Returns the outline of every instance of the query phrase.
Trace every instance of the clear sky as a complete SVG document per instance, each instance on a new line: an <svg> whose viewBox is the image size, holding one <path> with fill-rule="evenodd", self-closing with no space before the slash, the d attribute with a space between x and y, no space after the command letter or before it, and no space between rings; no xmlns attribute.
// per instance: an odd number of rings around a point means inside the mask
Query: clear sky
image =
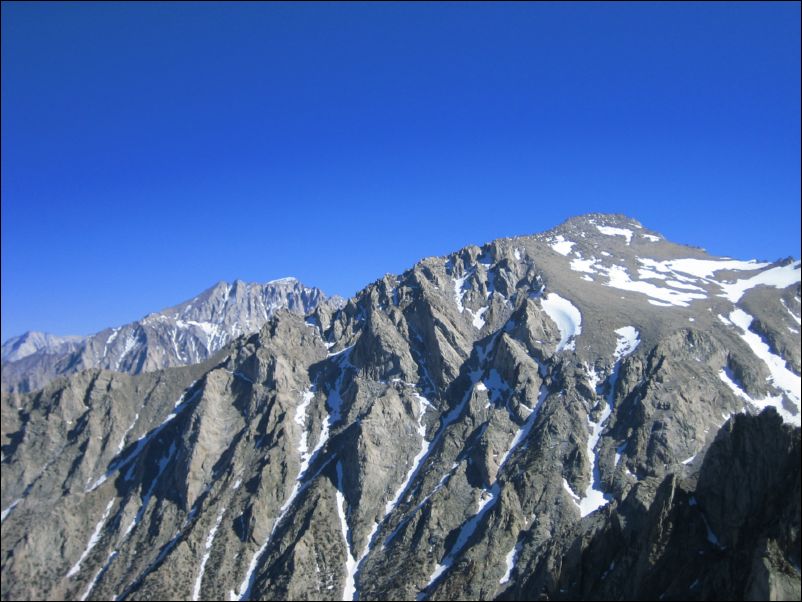
<svg viewBox="0 0 802 602"><path fill-rule="evenodd" d="M595 211L626 213L674 240L700 245L716 254L771 260L800 253L800 3L356 4L2 3L2 339L30 329L82 335L126 322L191 297L220 279L262 281L289 275L346 297L387 272L399 273L422 258L500 237L544 231L572 215Z"/></svg>

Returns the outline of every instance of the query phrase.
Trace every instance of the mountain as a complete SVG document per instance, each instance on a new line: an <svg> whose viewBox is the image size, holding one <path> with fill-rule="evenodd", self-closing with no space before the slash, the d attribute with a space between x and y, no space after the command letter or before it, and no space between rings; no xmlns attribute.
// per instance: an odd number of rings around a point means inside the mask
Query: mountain
<svg viewBox="0 0 802 602"><path fill-rule="evenodd" d="M231 340L241 335L257 332L277 309L284 308L299 314L307 314L323 303L333 310L345 303L339 296L328 299L319 289L305 286L294 278L284 278L263 284L245 282L238 280L233 283L220 282L197 296L176 306L148 315L141 320L115 328L109 328L89 337L60 337L39 333L29 333L8 341L3 345L2 390L26 392L38 389L57 377L92 368L99 368L135 374L165 368L202 362Z"/></svg>
<svg viewBox="0 0 802 602"><path fill-rule="evenodd" d="M3 396L2 599L530 599L800 599L800 262L790 259L771 263L712 257L699 248L677 245L625 216L593 214L574 218L544 234L500 240L423 260L399 276L387 275L368 286L331 315L319 307L307 317L279 310L257 333L230 341L204 363L134 375L92 369L14 399Z"/></svg>
<svg viewBox="0 0 802 602"><path fill-rule="evenodd" d="M0 357L3 363L17 361L36 353L47 354L57 354L73 352L85 338L80 336L58 336L46 333L34 331L28 331L22 335L11 338L4 343L0 349Z"/></svg>

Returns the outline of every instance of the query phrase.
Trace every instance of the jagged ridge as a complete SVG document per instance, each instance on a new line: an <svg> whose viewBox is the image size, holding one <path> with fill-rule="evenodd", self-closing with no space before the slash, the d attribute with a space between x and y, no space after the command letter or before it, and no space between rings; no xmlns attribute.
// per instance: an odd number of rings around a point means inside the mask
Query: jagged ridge
<svg viewBox="0 0 802 602"><path fill-rule="evenodd" d="M204 365L134 376L88 371L21 400L20 412L4 406L3 534L3 597L125 598L378 599L602 598L787 596L799 590L799 263L762 265L710 257L699 250L675 245L624 217L596 215L572 220L544 235L501 240L441 258L428 258L398 277L388 275L362 291L332 316L319 310L306 320L280 311L258 334L232 342ZM686 570L687 549L696 550L692 570ZM742 577L723 586L721 576L737 572Z"/></svg>
<svg viewBox="0 0 802 602"><path fill-rule="evenodd" d="M240 280L230 283L222 281L195 297L171 308L149 314L141 320L115 328L109 328L89 337L36 337L25 336L19 341L12 339L3 345L3 391L29 392L40 388L57 377L91 368L100 368L134 374L202 362L231 340L239 336L256 332L280 307L305 316L322 303L331 311L345 303L340 297L327 298L319 289L305 286L294 278L284 278L263 284L247 283Z"/></svg>

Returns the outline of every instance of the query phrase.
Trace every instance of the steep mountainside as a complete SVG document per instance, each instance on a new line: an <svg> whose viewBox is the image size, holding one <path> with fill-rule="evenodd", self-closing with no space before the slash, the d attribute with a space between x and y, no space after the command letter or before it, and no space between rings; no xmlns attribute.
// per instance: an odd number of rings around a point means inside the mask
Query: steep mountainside
<svg viewBox="0 0 802 602"><path fill-rule="evenodd" d="M3 344L2 390L27 392L40 388L58 376L93 368L99 368L136 374L169 367L187 365L203 361L239 335L256 333L279 308L305 315L324 302L333 311L344 303L339 297L328 299L319 289L305 286L293 277L261 284L247 283L238 280L232 284L221 282L190 300L165 310L150 314L141 320L115 328L106 329L90 337L57 337L31 332Z"/></svg>
<svg viewBox="0 0 802 602"><path fill-rule="evenodd" d="M306 318L280 311L256 334L231 341L203 364L133 376L97 370L82 372L3 406L2 537L2 599L711 599L800 599L800 262L789 260L769 264L711 257L699 249L677 245L626 217L595 214L573 219L542 235L505 239L420 262L406 273L375 281L332 315L322 307Z"/></svg>

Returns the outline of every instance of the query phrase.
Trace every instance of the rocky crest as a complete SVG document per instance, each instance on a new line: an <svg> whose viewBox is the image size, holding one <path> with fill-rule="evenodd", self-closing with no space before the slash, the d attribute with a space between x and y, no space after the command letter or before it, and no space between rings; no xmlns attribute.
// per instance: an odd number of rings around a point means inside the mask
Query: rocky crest
<svg viewBox="0 0 802 602"><path fill-rule="evenodd" d="M98 368L134 374L202 362L235 337L257 332L278 309L284 308L304 316L321 304L327 304L332 311L345 302L338 297L327 298L319 289L305 286L294 278L285 278L263 284L248 283L238 280L233 283L221 282L192 299L162 311L149 314L141 320L115 328L109 328L89 337L58 337L41 333L29 333L9 340L3 345L2 390L6 392L29 392L40 388L57 377L92 368Z"/></svg>
<svg viewBox="0 0 802 602"><path fill-rule="evenodd" d="M90 369L3 404L2 537L2 595L4 599L619 599L800 598L800 263L758 263L711 257L699 249L677 245L624 216L588 215L536 236L505 239L422 261L400 276L386 275L335 311L321 306L306 318L280 310L255 334L230 341L203 364L133 375Z"/></svg>

